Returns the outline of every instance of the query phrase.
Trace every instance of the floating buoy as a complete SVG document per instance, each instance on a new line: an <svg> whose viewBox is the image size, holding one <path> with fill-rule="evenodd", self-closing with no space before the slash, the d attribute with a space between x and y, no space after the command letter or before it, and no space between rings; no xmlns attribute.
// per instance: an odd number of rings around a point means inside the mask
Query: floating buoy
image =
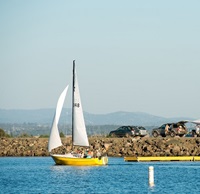
<svg viewBox="0 0 200 194"><path fill-rule="evenodd" d="M153 166L149 166L149 186L152 187L154 186L154 167Z"/></svg>

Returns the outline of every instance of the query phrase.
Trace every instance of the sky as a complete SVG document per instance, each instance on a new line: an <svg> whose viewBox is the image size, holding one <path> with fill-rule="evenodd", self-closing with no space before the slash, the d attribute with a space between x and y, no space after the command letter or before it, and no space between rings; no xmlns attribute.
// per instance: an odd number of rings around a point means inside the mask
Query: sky
<svg viewBox="0 0 200 194"><path fill-rule="evenodd" d="M170 0L166 1L154 0L143 0L139 1L129 0L103 0L99 1L89 0L81 1L57 0L36 0L32 1L20 0L0 0L0 67L1 71L0 80L0 109L28 109L55 108L59 95L68 83L69 89L65 105L66 108L71 108L72 60L76 60L76 67L81 95L82 104L84 111L95 114L104 114L118 111L143 112L164 117L186 117L200 119L199 103L200 95L199 85L200 81L200 4L200 0Z"/></svg>

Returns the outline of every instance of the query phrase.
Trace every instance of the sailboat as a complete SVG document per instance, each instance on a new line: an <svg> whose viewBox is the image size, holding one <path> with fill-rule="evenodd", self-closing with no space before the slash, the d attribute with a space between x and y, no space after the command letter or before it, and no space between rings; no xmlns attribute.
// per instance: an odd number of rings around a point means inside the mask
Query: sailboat
<svg viewBox="0 0 200 194"><path fill-rule="evenodd" d="M54 117L48 144L48 150L55 163L59 165L71 165L82 166L103 165L107 165L108 161L108 160L107 156L105 156L94 158L93 157L89 158L84 158L72 153L62 154L52 154L51 151L56 148L63 145L62 144L61 139L59 134L58 125L59 120L60 116L63 106L68 89L69 85L68 84L61 94L58 100ZM74 146L78 146L89 147L89 143L87 135L85 123L83 113L79 90L78 83L75 66L75 59L73 62L73 77L72 98L72 147Z"/></svg>

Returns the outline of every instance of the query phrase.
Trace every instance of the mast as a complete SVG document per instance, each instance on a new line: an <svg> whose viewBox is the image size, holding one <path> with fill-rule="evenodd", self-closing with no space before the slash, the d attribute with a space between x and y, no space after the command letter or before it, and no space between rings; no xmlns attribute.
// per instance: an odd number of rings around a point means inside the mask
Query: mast
<svg viewBox="0 0 200 194"><path fill-rule="evenodd" d="M81 102L79 89L77 77L75 66L75 59L73 62L73 94L72 99L73 105L72 110L73 108L72 116L73 120L72 118L72 139L73 141L72 146L89 146L89 144L86 129L83 113L82 105Z"/></svg>
<svg viewBox="0 0 200 194"><path fill-rule="evenodd" d="M73 60L73 76L72 91L72 147L73 149L74 135L74 99L75 85L75 60Z"/></svg>

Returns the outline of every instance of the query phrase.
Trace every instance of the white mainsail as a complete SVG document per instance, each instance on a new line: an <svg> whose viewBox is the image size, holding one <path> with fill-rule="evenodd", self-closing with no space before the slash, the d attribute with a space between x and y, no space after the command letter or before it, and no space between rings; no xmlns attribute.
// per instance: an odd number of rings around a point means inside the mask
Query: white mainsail
<svg viewBox="0 0 200 194"><path fill-rule="evenodd" d="M48 151L51 152L51 150L58 147L62 145L62 143L60 137L58 128L58 124L60 116L63 106L65 99L68 89L68 84L61 94L58 100L56 110L54 117L54 118L51 131L49 139L48 147Z"/></svg>
<svg viewBox="0 0 200 194"><path fill-rule="evenodd" d="M87 136L85 124L81 102L79 90L77 76L76 78L75 61L74 64L74 69L73 71L74 75L73 75L74 77L73 82L74 80L73 89L73 119L72 123L73 121L72 127L73 125L73 145L85 146L89 146L88 138Z"/></svg>

